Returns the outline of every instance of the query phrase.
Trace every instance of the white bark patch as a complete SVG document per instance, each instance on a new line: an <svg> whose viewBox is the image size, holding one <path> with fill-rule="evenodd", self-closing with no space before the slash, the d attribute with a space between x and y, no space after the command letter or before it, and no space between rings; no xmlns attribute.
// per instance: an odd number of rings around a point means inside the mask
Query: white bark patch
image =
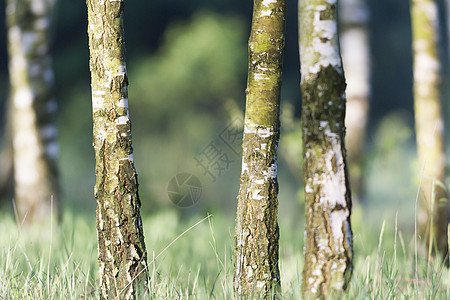
<svg viewBox="0 0 450 300"><path fill-rule="evenodd" d="M31 106L34 101L34 97L33 92L28 86L21 86L16 92L13 100L15 107L20 108L18 109L23 109Z"/></svg>
<svg viewBox="0 0 450 300"><path fill-rule="evenodd" d="M267 7L271 4L273 4L277 2L277 0L263 0L262 5Z"/></svg>
<svg viewBox="0 0 450 300"><path fill-rule="evenodd" d="M254 200L261 200L265 198L261 195L258 194L263 190L259 189L256 189L252 191L251 199L252 198Z"/></svg>
<svg viewBox="0 0 450 300"><path fill-rule="evenodd" d="M265 67L263 67L260 65L256 65L256 68L261 71L265 72L270 71L270 69Z"/></svg>
<svg viewBox="0 0 450 300"><path fill-rule="evenodd" d="M262 17L266 16L270 16L272 12L269 8L268 10L262 10L260 16Z"/></svg>
<svg viewBox="0 0 450 300"><path fill-rule="evenodd" d="M262 73L254 73L254 79L257 81L264 80L268 80L270 79L266 74Z"/></svg>
<svg viewBox="0 0 450 300"><path fill-rule="evenodd" d="M103 142L107 137L108 133L104 130L97 130L96 133L97 131L96 139L97 137L100 141L100 142L96 144L101 145ZM97 146L98 149L101 146Z"/></svg>
<svg viewBox="0 0 450 300"><path fill-rule="evenodd" d="M308 19L307 14L313 14L313 23L312 25L313 31L311 36L301 36L300 50L301 66L301 81L314 78L321 69L325 67L331 66L340 72L341 60L339 55L339 51L337 35L337 24L335 20L321 20L320 16L322 12L328 9L326 5L320 5L312 6L312 5L305 8L305 12L299 18L301 23L302 18ZM328 1L328 3L333 4L336 2L334 1Z"/></svg>
<svg viewBox="0 0 450 300"><path fill-rule="evenodd" d="M94 90L96 91L92 91L92 107L94 112L103 108L105 91L101 90Z"/></svg>
<svg viewBox="0 0 450 300"><path fill-rule="evenodd" d="M116 123L119 125L126 125L129 120L129 117L127 116L121 116L116 119Z"/></svg>
<svg viewBox="0 0 450 300"><path fill-rule="evenodd" d="M244 173L249 171L249 169L248 164L243 161L242 162L242 169L241 174L245 174ZM243 159L244 161L244 158Z"/></svg>
<svg viewBox="0 0 450 300"><path fill-rule="evenodd" d="M259 125L252 124L247 122L248 123L244 125L244 134L256 134L258 137L262 138L266 138L273 135L274 133L274 131L272 127L270 126L266 127Z"/></svg>
<svg viewBox="0 0 450 300"><path fill-rule="evenodd" d="M332 235L333 235L333 239L335 246L335 251L339 253L340 251L340 245L342 245L344 240L344 230L343 230L349 216L349 212L346 210L338 210L331 212L330 219Z"/></svg>
<svg viewBox="0 0 450 300"><path fill-rule="evenodd" d="M123 108L128 108L128 100L127 98L124 98L120 99L117 105L118 107Z"/></svg>
<svg viewBox="0 0 450 300"><path fill-rule="evenodd" d="M133 154L129 154L127 157L119 159L121 160L120 161L126 160L130 160L128 161L133 162L134 161Z"/></svg>
<svg viewBox="0 0 450 300"><path fill-rule="evenodd" d="M114 76L124 76L126 73L126 65L121 65L118 67L118 71L116 75Z"/></svg>
<svg viewBox="0 0 450 300"><path fill-rule="evenodd" d="M264 180L275 179L277 176L277 167L276 156L275 158L275 162L269 167L267 171L263 171L264 179Z"/></svg>
<svg viewBox="0 0 450 300"><path fill-rule="evenodd" d="M253 269L252 268L248 268L247 278L249 279L252 278L253 274Z"/></svg>
<svg viewBox="0 0 450 300"><path fill-rule="evenodd" d="M324 155L326 173L314 178L317 181L313 181L313 185L319 184L322 186L321 190L320 201L324 206L334 208L336 205L347 206L346 199L345 171L344 168L344 160L340 146L339 137L337 134L333 133L328 129L324 130L326 135L332 143L331 149L326 153Z"/></svg>
<svg viewBox="0 0 450 300"><path fill-rule="evenodd" d="M255 180L255 184L263 185L265 181L263 180L265 179L257 179L259 180Z"/></svg>

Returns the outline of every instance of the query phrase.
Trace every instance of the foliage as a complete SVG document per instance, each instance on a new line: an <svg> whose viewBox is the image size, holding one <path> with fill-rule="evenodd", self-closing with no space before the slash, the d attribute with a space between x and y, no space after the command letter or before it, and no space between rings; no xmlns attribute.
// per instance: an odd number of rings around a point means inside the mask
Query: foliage
<svg viewBox="0 0 450 300"><path fill-rule="evenodd" d="M130 57L128 65L130 114L134 124L132 128L134 155L140 183L140 192L144 210L155 212L158 207L172 205L167 196L167 184L171 178L179 172L186 171L193 173L203 171L195 166L194 156L216 136L243 108L246 65L244 27L240 18L232 15L225 16L203 11L197 13L189 20L175 22L168 27L160 46L155 52L136 57ZM94 183L92 136L86 133L92 131L91 115L77 112L91 111L89 84L84 85L76 84L67 91L59 120L61 131L61 168L67 202L84 207L89 203L88 209L93 209L94 204L92 187ZM238 186L238 166L236 162L228 174L222 179L220 184L210 185L207 179L202 180L206 190L223 196L230 191L229 185ZM205 205L216 206L219 201L214 201ZM224 204L234 206L234 202L230 201Z"/></svg>
<svg viewBox="0 0 450 300"><path fill-rule="evenodd" d="M161 47L153 54L130 62L129 73L130 86L129 91L130 109L134 122L133 130L136 164L141 180L141 194L154 205L158 206L168 204L166 187L169 180L180 171L202 174L202 170L196 167L194 157L200 151L227 125L234 116L228 105L233 102L242 112L243 106L245 75L245 39L241 19L231 16L222 16L212 13L202 12L194 15L191 20L172 24L166 31ZM221 184L215 187L220 195L229 191L229 181L221 179ZM214 201L208 205L214 206L220 203ZM202 178L203 184L208 182L208 178Z"/></svg>
<svg viewBox="0 0 450 300"><path fill-rule="evenodd" d="M404 111L398 111L389 114L380 121L379 125L369 139L372 146L367 157L367 167L365 176L366 196L368 200L364 209L372 212L370 218L377 220L400 209L404 213L399 216L399 224L409 223L413 220L414 206L411 201L416 195L418 182L413 181L420 173L420 169L415 166L415 150L412 125L413 119L412 115Z"/></svg>

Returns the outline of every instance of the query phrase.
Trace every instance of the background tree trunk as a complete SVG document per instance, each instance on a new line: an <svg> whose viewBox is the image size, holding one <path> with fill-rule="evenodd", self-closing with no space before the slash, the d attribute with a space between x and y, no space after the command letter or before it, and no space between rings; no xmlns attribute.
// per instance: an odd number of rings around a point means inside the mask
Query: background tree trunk
<svg viewBox="0 0 450 300"><path fill-rule="evenodd" d="M305 261L303 273L303 293L305 297L322 298L333 295L335 297L346 288L352 272L352 233L350 220L351 208L351 197L346 162L344 142L345 130L345 83L338 43L336 12L337 1L329 0L299 0L299 33L301 76L303 137L305 197L305 244L304 253Z"/></svg>
<svg viewBox="0 0 450 300"><path fill-rule="evenodd" d="M27 223L39 221L50 216L51 210L51 196L55 201L55 207L59 207L59 188L56 163L58 154L57 131L55 120L57 104L53 94L54 74L51 66L50 45L50 38L53 10L55 1L41 0L8 0L6 11L8 34L9 67L11 88L10 95L11 109L11 122L14 170L15 201L20 222L24 218Z"/></svg>
<svg viewBox="0 0 450 300"><path fill-rule="evenodd" d="M278 250L278 242L279 234L277 216L278 204L277 195L278 191L277 174L277 148L279 137L279 114L281 83L282 58L284 47L284 37L286 4L286 0L276 0L268 1L254 0L252 27L249 42L249 65L246 95L246 106L244 128L242 168L236 223L235 242L235 266L234 287L238 297L248 297L253 296L265 298L276 292L273 287L279 285Z"/></svg>
<svg viewBox="0 0 450 300"><path fill-rule="evenodd" d="M123 298L128 299L135 298L138 279L146 279L146 251L144 241L142 223L140 215L140 200L138 194L138 186L137 177L133 161L132 150L131 125L128 112L128 97L127 88L128 84L125 59L125 48L123 34L123 15L124 1L93 1L87 0L88 14L88 32L89 36L93 118L93 132L96 161L96 174L95 197L97 201L97 216L98 250L100 285L100 298L105 299Z"/></svg>
<svg viewBox="0 0 450 300"><path fill-rule="evenodd" d="M442 109L440 101L441 91L441 79L440 61L438 55L438 46L439 28L437 4L434 0L411 0L411 16L413 36L414 76L414 105L418 156L420 169L424 171L420 173L421 179L420 211L418 217L422 237L429 239L430 235L436 240L438 250L444 255L448 252L447 239L448 209L448 195L443 184L445 176L444 127L442 115Z"/></svg>
<svg viewBox="0 0 450 300"><path fill-rule="evenodd" d="M371 69L368 29L368 25L370 14L365 0L340 0L339 5L340 41L344 72L347 83L346 94L346 115L345 122L347 130L345 139L352 192L352 199L353 203L358 203L363 200L364 194L363 178L364 170L364 150L368 117L370 90L370 67Z"/></svg>

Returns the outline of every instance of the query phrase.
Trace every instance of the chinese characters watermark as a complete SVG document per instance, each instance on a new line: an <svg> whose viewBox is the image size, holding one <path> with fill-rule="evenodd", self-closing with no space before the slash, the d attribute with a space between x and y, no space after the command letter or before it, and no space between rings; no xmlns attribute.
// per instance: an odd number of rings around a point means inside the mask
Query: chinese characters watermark
<svg viewBox="0 0 450 300"><path fill-rule="evenodd" d="M193 159L197 162L196 166L203 169L204 173L202 174L208 176L212 182L216 181L218 177L222 176L225 171L229 170L230 164L236 162L239 158L243 132L243 122L241 118L236 118L226 126L217 136L218 137L214 139L201 150Z"/></svg>
<svg viewBox="0 0 450 300"><path fill-rule="evenodd" d="M214 138L195 155L194 159L197 168L200 168L204 176L208 178L212 183L216 182L218 177L222 176L225 172L229 170L231 165L240 160L241 147L243 132L243 120L240 118L236 118L231 122ZM195 205L200 199L202 192L202 184L198 177L190 173L179 173L171 179L168 185L168 195L171 201L178 207L186 208Z"/></svg>

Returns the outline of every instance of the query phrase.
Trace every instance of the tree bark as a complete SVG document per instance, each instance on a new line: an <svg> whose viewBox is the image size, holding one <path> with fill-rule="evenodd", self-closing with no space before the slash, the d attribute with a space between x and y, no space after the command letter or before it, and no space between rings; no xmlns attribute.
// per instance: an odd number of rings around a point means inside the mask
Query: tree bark
<svg viewBox="0 0 450 300"><path fill-rule="evenodd" d="M299 0L299 34L301 75L303 142L304 163L303 168L305 187L305 237L303 281L302 292L306 298L325 298L332 295L337 296L347 287L352 271L352 233L350 220L351 208L351 198L346 161L344 141L345 131L345 80L342 68L337 31L336 13L337 0Z"/></svg>
<svg viewBox="0 0 450 300"><path fill-rule="evenodd" d="M37 0L7 0L6 15L8 31L8 44L10 83L11 120L13 153L15 196L15 201L20 223L24 218L26 223L36 223L50 216L51 212L51 198L53 197L56 209L55 211L59 211L59 188L57 166L58 146L55 119L57 104L53 94L54 74L51 66L52 60L50 53L50 39L53 9L55 1Z"/></svg>
<svg viewBox="0 0 450 300"><path fill-rule="evenodd" d="M128 99L125 48L123 32L123 17L124 1L95 1L87 0L88 16L88 24L93 116L93 132L96 161L96 174L95 197L97 201L97 217L98 251L100 285L100 299L131 299L136 297L136 292L139 282L146 279L147 255L144 242L142 222L140 215L140 200L138 194L138 182L133 160L132 151L131 124L128 111Z"/></svg>
<svg viewBox="0 0 450 300"><path fill-rule="evenodd" d="M249 64L246 94L246 106L244 126L242 168L237 212L235 238L235 264L234 287L238 298L254 297L267 298L276 293L280 283L278 263L278 245L279 233L277 217L278 204L277 195L278 191L277 174L277 148L279 137L279 114L281 83L282 58L284 47L284 37L286 6L286 0L254 0L252 27L249 42Z"/></svg>
<svg viewBox="0 0 450 300"><path fill-rule="evenodd" d="M436 240L438 251L445 256L448 252L447 237L447 226L449 221L448 208L448 196L444 185L445 173L444 130L444 124L440 100L441 94L441 77L440 62L438 54L439 25L437 3L432 0L411 0L411 15L413 38L414 74L414 101L416 136L419 165L424 171L420 173L421 179L420 211L418 216L420 233L427 241Z"/></svg>
<svg viewBox="0 0 450 300"><path fill-rule="evenodd" d="M370 87L370 56L368 30L368 25L370 14L365 0L340 0L339 5L340 43L344 70L347 83L346 94L346 115L345 122L347 130L345 139L352 191L352 199L353 203L361 203L364 197L364 148L366 137L366 131L369 107Z"/></svg>

